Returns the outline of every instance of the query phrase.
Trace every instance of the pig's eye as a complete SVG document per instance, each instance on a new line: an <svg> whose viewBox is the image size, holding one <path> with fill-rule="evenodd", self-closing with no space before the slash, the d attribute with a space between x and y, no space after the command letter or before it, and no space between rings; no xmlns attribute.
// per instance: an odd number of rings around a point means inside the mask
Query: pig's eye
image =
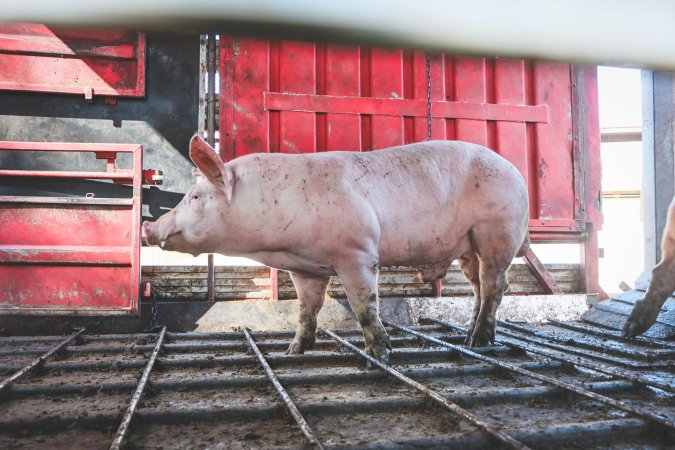
<svg viewBox="0 0 675 450"><path fill-rule="evenodd" d="M192 200L197 200L199 199L199 195L193 194L192 196Z"/></svg>

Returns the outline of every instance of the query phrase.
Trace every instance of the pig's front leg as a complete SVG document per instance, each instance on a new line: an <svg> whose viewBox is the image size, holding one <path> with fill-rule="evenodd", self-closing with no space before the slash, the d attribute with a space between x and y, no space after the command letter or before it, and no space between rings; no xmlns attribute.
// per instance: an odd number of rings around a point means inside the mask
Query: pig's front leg
<svg viewBox="0 0 675 450"><path fill-rule="evenodd" d="M299 324L295 337L286 352L286 354L303 354L305 350L310 349L314 346L317 323L317 316L320 310L323 305L327 287L330 281L330 277L311 277L291 272L290 275L296 289L300 303Z"/></svg>
<svg viewBox="0 0 675 450"><path fill-rule="evenodd" d="M367 261L361 261L350 264L338 272L346 291L349 302L362 328L365 341L365 349L368 354L383 362L388 363L391 347L388 335L379 317L379 305L377 291L377 278L379 270L379 265L376 258L367 258Z"/></svg>
<svg viewBox="0 0 675 450"><path fill-rule="evenodd" d="M645 298L636 302L622 330L623 337L634 337L645 332L653 325L657 318L662 306L668 298L675 290L675 259L671 258L667 259L664 258L652 271L652 278L645 296Z"/></svg>

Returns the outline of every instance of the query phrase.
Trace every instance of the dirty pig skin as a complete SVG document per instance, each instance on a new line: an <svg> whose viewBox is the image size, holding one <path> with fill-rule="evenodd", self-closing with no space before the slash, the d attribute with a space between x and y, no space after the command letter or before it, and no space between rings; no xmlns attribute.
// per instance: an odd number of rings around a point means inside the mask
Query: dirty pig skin
<svg viewBox="0 0 675 450"><path fill-rule="evenodd" d="M528 246L528 195L524 179L514 166L496 153L482 146L460 141L429 141L364 153L341 151L310 154L253 154L240 157L224 164L202 137L194 136L190 143L190 157L199 170L196 181L177 207L152 223L144 221L143 226L149 244L190 254L213 253L247 257L269 266L289 271L300 301L299 327L287 353L298 355L314 345L318 317L331 276L340 276L349 302L361 325L367 353L386 362L391 348L388 336L379 317L377 281L380 266L416 266L423 281L434 281L443 277L455 259L473 286L475 304L466 341L469 346L483 346L495 340L495 314L507 285L505 275L513 257L523 255Z"/></svg>

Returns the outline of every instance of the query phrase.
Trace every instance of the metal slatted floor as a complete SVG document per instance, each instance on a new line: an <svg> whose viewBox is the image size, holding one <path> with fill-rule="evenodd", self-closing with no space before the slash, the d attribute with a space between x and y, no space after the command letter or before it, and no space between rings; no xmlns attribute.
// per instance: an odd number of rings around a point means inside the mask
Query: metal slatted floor
<svg viewBox="0 0 675 450"><path fill-rule="evenodd" d="M388 367L367 358L359 330L321 330L315 349L303 355L284 355L293 332L168 333L117 335L88 335L83 329L68 337L22 337L0 338L0 392L3 412L0 418L0 448L58 449L135 448L390 448L672 448L675 443L675 343L648 339L624 340L616 332L577 323L550 322L536 327L499 322L496 346L470 350L462 345L464 330L458 325L431 320L414 328L386 322L394 350Z"/></svg>

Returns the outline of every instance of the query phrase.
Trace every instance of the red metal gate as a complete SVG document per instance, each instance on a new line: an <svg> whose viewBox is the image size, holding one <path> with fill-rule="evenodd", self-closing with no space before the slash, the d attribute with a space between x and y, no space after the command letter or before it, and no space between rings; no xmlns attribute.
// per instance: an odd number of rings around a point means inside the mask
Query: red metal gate
<svg viewBox="0 0 675 450"><path fill-rule="evenodd" d="M365 151L429 139L465 140L487 146L508 159L521 171L528 183L530 196L530 232L534 241L566 240L583 243L583 280L588 291L597 293L597 232L601 223L599 200L599 131L597 109L597 85L595 68L555 63L495 58L472 58L398 49L385 49L221 36L220 153L224 160L255 152L299 153L338 150Z"/></svg>
<svg viewBox="0 0 675 450"><path fill-rule="evenodd" d="M140 234L142 171L142 149L141 145L13 142L0 142L0 150L54 152L87 152L107 161L107 170L95 172L70 171L0 170L1 177L31 177L43 179L89 179L104 180L133 185L131 198L0 196L0 314L66 314L89 315L138 314L140 263ZM132 169L121 169L114 167L119 153L131 153L133 165Z"/></svg>
<svg viewBox="0 0 675 450"><path fill-rule="evenodd" d="M143 97L145 93L145 35L134 30L68 28L30 23L0 23L0 89L28 91L82 94L88 99L101 95L108 97Z"/></svg>

